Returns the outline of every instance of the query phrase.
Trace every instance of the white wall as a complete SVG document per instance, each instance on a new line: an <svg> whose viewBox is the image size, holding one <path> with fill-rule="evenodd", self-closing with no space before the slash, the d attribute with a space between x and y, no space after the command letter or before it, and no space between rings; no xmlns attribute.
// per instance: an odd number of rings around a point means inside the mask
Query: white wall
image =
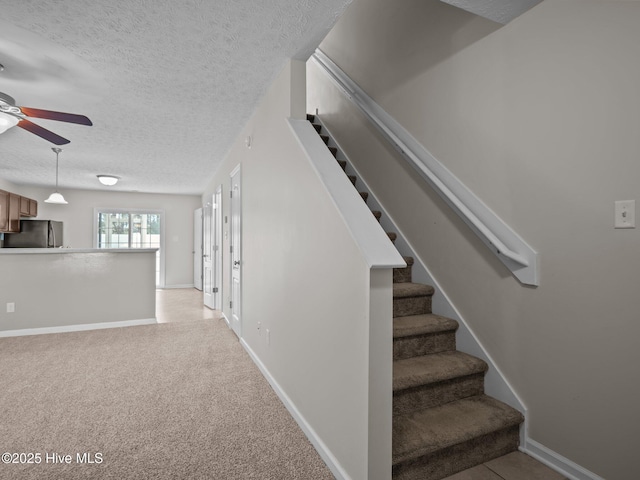
<svg viewBox="0 0 640 480"><path fill-rule="evenodd" d="M64 245L75 248L92 248L94 244L93 234L94 228L94 208L122 208L160 210L164 211L165 233L165 287L193 285L193 211L200 206L200 197L193 195L171 195L121 192L112 192L100 190L86 190L60 189L69 205L58 205L43 203L53 189L7 184L6 189L38 201L38 219L64 221Z"/></svg>
<svg viewBox="0 0 640 480"><path fill-rule="evenodd" d="M299 419L314 435L315 443L338 477L360 479L367 478L368 380L368 321L370 276L368 267L325 189L292 135L286 120L290 116L304 118L304 89L298 88L304 80L304 64L293 60L283 70L240 135L207 189L202 201L207 201L219 184L223 185L223 216L229 216L229 174L236 165L242 164L242 196L243 228L242 265L243 293L242 341L268 375L299 413ZM223 286L225 315L229 316L229 244L225 240ZM251 150L244 145L247 136L252 136ZM265 329L270 329L270 346L266 341ZM229 224L225 222L225 238L228 234Z"/></svg>
<svg viewBox="0 0 640 480"><path fill-rule="evenodd" d="M640 325L636 303L640 272L640 231L613 229L613 201L640 198L640 115L640 63L640 2L584 0L546 0L504 27L434 0L354 0L320 48L541 254L541 287L524 288L396 154L311 66L309 70L309 109L317 108L366 180L523 399L529 410L529 436L535 441L608 480L631 479L637 470L635 447L640 416L637 406Z"/></svg>

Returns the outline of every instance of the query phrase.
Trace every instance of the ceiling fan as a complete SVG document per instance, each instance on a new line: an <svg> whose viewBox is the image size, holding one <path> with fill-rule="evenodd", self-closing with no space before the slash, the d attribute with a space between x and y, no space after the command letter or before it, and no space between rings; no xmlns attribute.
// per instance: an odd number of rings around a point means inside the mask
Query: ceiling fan
<svg viewBox="0 0 640 480"><path fill-rule="evenodd" d="M62 145L70 143L70 141L30 121L25 117L39 118L89 126L93 125L90 119L84 115L80 115L46 110L16 106L15 101L12 97L4 93L0 92L0 134L16 125L56 145Z"/></svg>

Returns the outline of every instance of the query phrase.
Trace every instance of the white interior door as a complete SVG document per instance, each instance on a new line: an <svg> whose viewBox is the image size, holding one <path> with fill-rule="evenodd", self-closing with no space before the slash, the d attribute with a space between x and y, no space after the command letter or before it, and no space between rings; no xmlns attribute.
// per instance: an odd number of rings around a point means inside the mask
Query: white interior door
<svg viewBox="0 0 640 480"><path fill-rule="evenodd" d="M242 246L241 195L241 177L240 164L230 173L230 216L231 220L230 227L230 247L231 269L231 299L230 303L231 315L231 327L237 336L241 338L242 289L241 277L242 269Z"/></svg>
<svg viewBox="0 0 640 480"><path fill-rule="evenodd" d="M222 222L222 184L217 189L214 196L213 209L213 280L213 285L214 309L223 310L222 301L222 232L223 227Z"/></svg>
<svg viewBox="0 0 640 480"><path fill-rule="evenodd" d="M212 232L211 228L212 224L212 202L208 202L203 209L203 252L202 256L203 272L203 299L204 305L210 308L214 309L213 286L212 249Z"/></svg>
<svg viewBox="0 0 640 480"><path fill-rule="evenodd" d="M203 240L202 236L203 234L202 221L203 209L199 208L194 211L194 244L193 248L194 276L194 287L199 290L203 290Z"/></svg>

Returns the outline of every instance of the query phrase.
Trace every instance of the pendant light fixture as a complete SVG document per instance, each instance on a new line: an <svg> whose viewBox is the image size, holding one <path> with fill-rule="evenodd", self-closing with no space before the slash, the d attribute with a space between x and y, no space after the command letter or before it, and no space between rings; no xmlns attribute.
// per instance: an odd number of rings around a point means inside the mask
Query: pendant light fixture
<svg viewBox="0 0 640 480"><path fill-rule="evenodd" d="M62 204L68 204L68 202L64 199L63 195L58 192L58 156L62 149L55 147L51 148L56 154L56 188L55 192L50 195L45 201L45 203Z"/></svg>

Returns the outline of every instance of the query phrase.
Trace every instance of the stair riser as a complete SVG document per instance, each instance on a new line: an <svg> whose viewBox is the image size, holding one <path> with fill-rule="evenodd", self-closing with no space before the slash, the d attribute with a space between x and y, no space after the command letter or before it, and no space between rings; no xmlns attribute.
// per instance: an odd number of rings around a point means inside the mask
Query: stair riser
<svg viewBox="0 0 640 480"><path fill-rule="evenodd" d="M433 334L396 338L393 343L393 359L398 360L447 351L452 351L456 349L455 331L448 331Z"/></svg>
<svg viewBox="0 0 640 480"><path fill-rule="evenodd" d="M408 266L403 268L393 268L393 282L395 283L412 282L412 266Z"/></svg>
<svg viewBox="0 0 640 480"><path fill-rule="evenodd" d="M454 401L484 393L484 373L471 375L457 378L447 381L394 392L393 401L393 414L395 415L408 413L445 404Z"/></svg>
<svg viewBox="0 0 640 480"><path fill-rule="evenodd" d="M431 296L420 296L418 297L394 298L393 301L393 317L416 315L431 313Z"/></svg>
<svg viewBox="0 0 640 480"><path fill-rule="evenodd" d="M514 451L519 447L519 429L517 425L509 428L470 440L429 455L424 456L417 459L399 463L393 466L393 480L440 480L446 477Z"/></svg>

